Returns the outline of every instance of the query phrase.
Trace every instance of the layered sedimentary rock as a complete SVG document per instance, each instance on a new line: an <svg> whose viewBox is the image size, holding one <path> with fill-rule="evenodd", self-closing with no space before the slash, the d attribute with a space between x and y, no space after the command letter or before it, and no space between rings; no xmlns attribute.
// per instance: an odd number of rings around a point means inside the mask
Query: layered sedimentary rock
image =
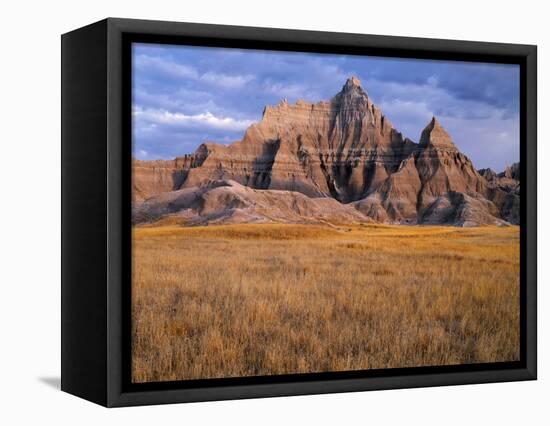
<svg viewBox="0 0 550 426"><path fill-rule="evenodd" d="M251 223L308 223L341 224L364 223L372 220L358 211L350 205L343 204L332 198L311 198L299 192L276 190L259 190L250 188L230 180L218 180L199 187L183 189L159 194L135 205L132 214L133 223L147 223L162 220L169 223L189 225Z"/></svg>
<svg viewBox="0 0 550 426"><path fill-rule="evenodd" d="M175 158L174 160L159 160L149 161L133 160L132 169L132 200L137 201L141 201L157 194L175 190L180 188L187 179L190 169L200 167L209 154L207 146L203 144L198 148L194 154Z"/></svg>
<svg viewBox="0 0 550 426"><path fill-rule="evenodd" d="M500 225L505 223L500 217L498 208L487 197L488 191L486 179L478 173L469 159L457 149L449 135L434 116L422 133L419 143L414 152L402 162L397 172L390 176L381 186L370 193L366 198L355 204L358 209L368 215L385 222L416 224L450 224L461 226L488 224Z"/></svg>
<svg viewBox="0 0 550 426"><path fill-rule="evenodd" d="M172 190L188 187L199 186L211 180L230 179L249 187L260 189L279 189L301 192L312 197L327 196L345 202L361 199L368 190L377 186L396 170L402 160L414 150L416 144L402 136L371 101L357 78L350 78L340 92L329 101L314 104L300 101L293 105L284 100L275 106L266 106L262 120L247 129L242 140L227 146L216 144L203 144L192 157L200 156L203 160L190 167L172 168L168 173L174 176ZM162 173L158 167L152 172L143 168L143 164L138 165L142 168L135 172L134 192L155 195L150 186L143 188L142 181L167 182L166 175L155 179L141 174ZM166 186L161 184L156 193L165 192Z"/></svg>
<svg viewBox="0 0 550 426"><path fill-rule="evenodd" d="M510 166L506 168L503 172L497 174L496 172L489 168L477 171L486 179L490 186L499 188L507 192L513 191L517 187L519 186L520 172L520 163L515 163Z"/></svg>
<svg viewBox="0 0 550 426"><path fill-rule="evenodd" d="M490 169L483 169L479 171L482 176L484 176L487 182L488 190L487 197L492 200L499 209L500 216L507 221L513 224L519 224L520 218L519 214L520 210L520 163L514 163L499 174Z"/></svg>
<svg viewBox="0 0 550 426"><path fill-rule="evenodd" d="M519 162L498 174L489 169L477 171L468 157L459 151L435 116L422 132L418 145L403 136L371 101L356 77L349 79L338 94L328 101L316 103L299 101L291 105L285 99L275 106L267 106L260 122L249 127L241 140L227 146L213 143L205 143L193 154L170 161L134 162L133 198L137 203L151 199L136 217L138 222L146 217L143 212L168 195L156 196L167 192L186 190L191 194L203 193L206 187L210 193L222 192L229 206L242 199L243 193L252 194L265 206L271 204L257 194L269 190L269 200L280 197L284 206L291 194L299 193L300 201L309 205L323 203L341 213L340 205L346 204L345 212L355 208L356 216L349 219L371 218L379 222L411 224L423 223L465 226L492 224L519 223ZM269 215L261 207L251 208L248 201L239 207L225 209L251 221L268 220ZM197 216L192 223L213 217L183 206ZM212 181L232 183L211 189ZM311 208L308 221L320 211ZM291 210L287 210L293 221L299 221ZM174 201L167 214L176 214L171 209L179 203Z"/></svg>

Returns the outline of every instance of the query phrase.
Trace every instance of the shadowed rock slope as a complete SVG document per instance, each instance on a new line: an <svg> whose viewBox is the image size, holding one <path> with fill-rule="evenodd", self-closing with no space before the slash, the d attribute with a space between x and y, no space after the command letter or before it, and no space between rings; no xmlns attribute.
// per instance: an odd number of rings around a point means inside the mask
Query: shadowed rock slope
<svg viewBox="0 0 550 426"><path fill-rule="evenodd" d="M171 160L143 161L134 160L133 179L134 222L158 220L163 215L193 216L187 222L191 224L209 222L306 221L352 222L373 220L388 223L415 224L447 224L461 226L519 223L519 164L515 164L499 175L488 169L477 171L468 157L459 151L448 134L435 117L430 122L423 131L418 144L402 136L369 98L356 77L349 79L338 94L328 101L313 104L300 100L291 106L285 99L275 106L267 106L260 122L249 127L241 140L227 146L213 143L202 144L193 154ZM218 200L213 213L208 213L201 204L212 197ZM286 208L287 203L308 206L305 210ZM187 194L194 194L200 198L191 200Z"/></svg>

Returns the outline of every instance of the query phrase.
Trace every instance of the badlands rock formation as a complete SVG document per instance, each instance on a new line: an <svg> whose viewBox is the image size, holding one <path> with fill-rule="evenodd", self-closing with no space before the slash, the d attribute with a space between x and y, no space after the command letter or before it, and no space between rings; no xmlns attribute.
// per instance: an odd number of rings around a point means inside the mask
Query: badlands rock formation
<svg viewBox="0 0 550 426"><path fill-rule="evenodd" d="M480 170L480 174L485 177L488 183L488 197L499 207L501 216L509 222L515 224L519 224L520 216L519 217L520 207L520 163L515 163L506 168L504 172L498 174L490 169L486 169Z"/></svg>
<svg viewBox="0 0 550 426"><path fill-rule="evenodd" d="M311 198L297 191L261 190L246 187L234 181L211 181L202 187L188 188L156 195L141 203L136 203L132 214L133 223L148 223L164 219L172 223L191 225L200 225L222 223L316 223L339 224L367 223L373 221L348 204L343 204L332 198Z"/></svg>
<svg viewBox="0 0 550 426"><path fill-rule="evenodd" d="M434 117L423 131L418 144L402 136L369 98L357 78L353 77L346 82L341 91L329 101L314 104L299 100L293 106L284 100L275 106L267 106L260 122L249 127L241 140L228 146L212 143L202 144L195 153L172 160L134 161L133 180L134 219L136 223L153 221L168 215L176 216L190 224L220 222L301 222L324 221L344 223L374 220L387 223L420 224L449 224L459 226L519 223L519 163L499 175L488 169L477 171L470 160L457 149L449 135Z"/></svg>

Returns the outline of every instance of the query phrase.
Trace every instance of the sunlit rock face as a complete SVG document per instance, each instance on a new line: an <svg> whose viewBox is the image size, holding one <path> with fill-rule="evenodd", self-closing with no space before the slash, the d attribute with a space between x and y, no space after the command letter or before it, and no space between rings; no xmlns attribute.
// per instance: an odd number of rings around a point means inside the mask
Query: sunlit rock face
<svg viewBox="0 0 550 426"><path fill-rule="evenodd" d="M356 76L346 81L340 92L328 101L309 103L300 99L293 105L284 100L273 106L266 106L261 121L250 126L245 132L242 139L227 146L209 142L202 144L193 154L171 160L134 161L133 180L133 200L140 202L165 192L205 187L216 181L231 181L250 189L298 192L310 198L330 198L355 208L361 216L381 222L411 224L422 223L439 223L466 226L493 224L519 223L519 164L511 166L499 175L488 169L477 171L470 160L457 149L450 136L434 116L422 132L418 144L403 136L372 102ZM274 192L269 200L282 193Z"/></svg>

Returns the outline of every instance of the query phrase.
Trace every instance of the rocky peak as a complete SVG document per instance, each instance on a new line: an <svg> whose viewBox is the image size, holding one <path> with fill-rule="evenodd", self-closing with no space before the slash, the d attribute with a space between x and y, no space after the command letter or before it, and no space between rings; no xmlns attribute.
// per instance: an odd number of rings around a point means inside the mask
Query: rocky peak
<svg viewBox="0 0 550 426"><path fill-rule="evenodd" d="M355 76L353 76L348 79L347 80L342 89L340 93L341 94L354 94L365 95L366 97L367 93L364 90L361 85L361 81Z"/></svg>
<svg viewBox="0 0 550 426"><path fill-rule="evenodd" d="M268 196L276 198L285 190L293 197L298 193L316 200L331 199L332 206L340 206L337 202L354 204L356 209L377 220L392 223L500 224L504 221L519 223L519 164L513 164L498 176L490 169L476 171L471 161L455 147L448 133L434 116L422 133L419 145L403 137L368 97L357 77L351 77L331 100L314 103L298 100L290 105L285 98L275 105L266 106L262 120L248 128L241 139L229 145L206 143L198 147L194 154L171 160L147 162L134 161L133 200L140 202L160 193L189 190L192 194L218 180L232 180L245 187L270 191ZM228 207L234 206L229 198Z"/></svg>
<svg viewBox="0 0 550 426"><path fill-rule="evenodd" d="M492 181L496 179L497 177L497 173L490 168L486 168L478 170L478 173L482 176L488 181Z"/></svg>
<svg viewBox="0 0 550 426"><path fill-rule="evenodd" d="M520 163L514 163L510 166L506 167L505 171L499 174L499 177L502 177L510 179L519 180L520 178Z"/></svg>
<svg viewBox="0 0 550 426"><path fill-rule="evenodd" d="M456 147L452 141L451 137L447 132L441 125L434 115L429 123L422 132L419 144L419 146L424 148L429 147L448 149L456 150Z"/></svg>
<svg viewBox="0 0 550 426"><path fill-rule="evenodd" d="M361 87L361 82L359 78L355 76L353 76L348 79L347 80L344 86L345 89L348 89L354 87Z"/></svg>

